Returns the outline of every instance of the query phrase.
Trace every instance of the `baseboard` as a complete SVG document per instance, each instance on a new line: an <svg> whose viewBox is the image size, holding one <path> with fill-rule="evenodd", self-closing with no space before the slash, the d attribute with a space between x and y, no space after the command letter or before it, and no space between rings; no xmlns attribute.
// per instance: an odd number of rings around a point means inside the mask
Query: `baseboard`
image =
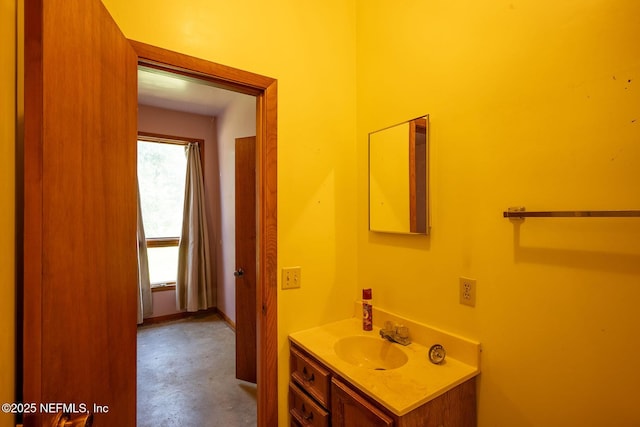
<svg viewBox="0 0 640 427"><path fill-rule="evenodd" d="M219 310L218 309L218 313L222 318L228 325L231 329L235 331L236 327L235 322L234 322L223 312Z"/></svg>
<svg viewBox="0 0 640 427"><path fill-rule="evenodd" d="M204 310L200 310L196 312L182 312L166 315L148 318L143 320L143 322L140 326L145 326L173 321L180 320L192 317L197 317L204 316L212 314L220 314L226 322L226 317L215 307Z"/></svg>

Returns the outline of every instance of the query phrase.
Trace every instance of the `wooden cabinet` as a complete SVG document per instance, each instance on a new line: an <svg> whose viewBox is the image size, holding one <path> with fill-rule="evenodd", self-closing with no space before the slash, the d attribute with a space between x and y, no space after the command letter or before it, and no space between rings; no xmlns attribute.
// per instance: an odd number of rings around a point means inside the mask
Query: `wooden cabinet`
<svg viewBox="0 0 640 427"><path fill-rule="evenodd" d="M474 377L406 414L399 416L391 412L349 383L347 379L343 378L302 349L291 343L290 356L290 372L289 409L291 417L291 426L302 427L438 427L477 427L476 405L476 383Z"/></svg>

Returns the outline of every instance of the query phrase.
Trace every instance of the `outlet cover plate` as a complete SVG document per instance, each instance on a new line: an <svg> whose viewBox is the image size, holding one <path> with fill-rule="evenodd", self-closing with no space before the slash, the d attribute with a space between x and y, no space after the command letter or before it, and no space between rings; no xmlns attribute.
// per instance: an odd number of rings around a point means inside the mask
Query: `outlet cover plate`
<svg viewBox="0 0 640 427"><path fill-rule="evenodd" d="M467 305L475 308L476 300L476 281L477 280L463 277L460 277L459 282L459 300L460 304Z"/></svg>

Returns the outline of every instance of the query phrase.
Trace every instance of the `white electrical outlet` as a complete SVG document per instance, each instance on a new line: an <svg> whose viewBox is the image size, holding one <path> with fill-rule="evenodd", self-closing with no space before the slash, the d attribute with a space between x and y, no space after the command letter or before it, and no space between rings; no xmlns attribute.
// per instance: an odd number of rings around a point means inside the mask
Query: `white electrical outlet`
<svg viewBox="0 0 640 427"><path fill-rule="evenodd" d="M300 288L301 284L301 267L288 267L282 269L282 280L281 287L284 291L284 289L289 289Z"/></svg>
<svg viewBox="0 0 640 427"><path fill-rule="evenodd" d="M459 278L459 296L460 304L469 305L467 306L475 307L476 299L476 280L463 277Z"/></svg>

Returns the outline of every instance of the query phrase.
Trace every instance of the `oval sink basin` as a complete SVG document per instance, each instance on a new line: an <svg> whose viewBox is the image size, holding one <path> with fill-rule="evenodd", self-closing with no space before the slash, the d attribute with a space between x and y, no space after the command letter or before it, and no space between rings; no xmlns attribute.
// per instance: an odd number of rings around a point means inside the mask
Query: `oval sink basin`
<svg viewBox="0 0 640 427"><path fill-rule="evenodd" d="M384 339L364 336L350 336L342 338L335 343L334 348L337 355L343 360L356 366L377 370L386 370L398 368L405 364L409 357L396 345Z"/></svg>

